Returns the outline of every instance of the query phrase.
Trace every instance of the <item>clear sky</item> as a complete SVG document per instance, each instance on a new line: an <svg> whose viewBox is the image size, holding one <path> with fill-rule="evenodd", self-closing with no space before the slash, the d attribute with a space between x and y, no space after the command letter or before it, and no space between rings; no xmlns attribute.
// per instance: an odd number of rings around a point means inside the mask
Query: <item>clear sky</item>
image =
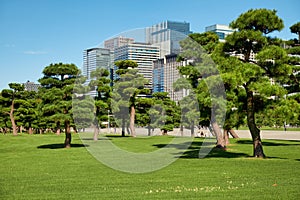
<svg viewBox="0 0 300 200"><path fill-rule="evenodd" d="M272 35L285 39L296 38L296 34L290 34L289 27L300 20L300 0L146 0L42 0L0 0L0 90L8 87L8 83L13 82L17 82L22 83L28 80L35 82L42 77L42 69L51 63L61 62L66 63L73 63L82 68L82 60L83 50L88 48L97 46L105 40L121 32L137 28L143 28L166 20L177 21L185 21L190 23L192 32L204 32L205 27L214 24L228 24L235 19L242 13L252 8L261 8L276 9L278 16L283 19L285 25L285 29Z"/></svg>

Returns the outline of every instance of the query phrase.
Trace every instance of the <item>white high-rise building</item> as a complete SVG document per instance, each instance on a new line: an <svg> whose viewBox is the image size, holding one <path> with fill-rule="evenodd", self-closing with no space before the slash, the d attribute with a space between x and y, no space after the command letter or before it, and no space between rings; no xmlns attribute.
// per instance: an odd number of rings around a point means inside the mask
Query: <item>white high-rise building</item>
<svg viewBox="0 0 300 200"><path fill-rule="evenodd" d="M130 43L117 48L115 48L114 55L114 61L123 60L131 60L137 62L138 66L138 73L143 75L144 77L145 78L149 80L149 83L148 88L152 88L152 75L153 61L158 59L159 57L159 48L150 44L144 43Z"/></svg>
<svg viewBox="0 0 300 200"><path fill-rule="evenodd" d="M104 47L111 50L112 51L114 51L115 48L120 47L124 45L129 44L134 42L134 39L132 38L128 38L120 36L117 37L113 38L112 38L105 41L104 42Z"/></svg>
<svg viewBox="0 0 300 200"><path fill-rule="evenodd" d="M225 40L225 37L228 35L233 33L235 31L228 26L226 25L217 24L213 24L215 25L210 25L212 26L205 27L205 32L214 32L219 36L219 40L222 42L226 41Z"/></svg>

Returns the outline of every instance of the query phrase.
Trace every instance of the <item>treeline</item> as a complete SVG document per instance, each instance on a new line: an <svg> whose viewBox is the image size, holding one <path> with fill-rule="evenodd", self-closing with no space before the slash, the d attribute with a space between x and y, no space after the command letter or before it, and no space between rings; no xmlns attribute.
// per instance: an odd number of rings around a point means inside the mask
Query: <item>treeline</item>
<svg viewBox="0 0 300 200"><path fill-rule="evenodd" d="M150 94L147 80L137 72L137 63L127 60L114 63L119 68L116 72L117 78L114 82L114 86L110 88L109 72L104 69L98 69L90 74L94 79L88 85L84 84L86 80L75 65L59 63L47 66L43 71L43 77L39 81L42 86L37 93L25 91L22 85L14 83L9 84L10 89L2 90L0 98L0 131L5 132L12 131L14 135L19 131L25 130L29 133L40 133L50 130L59 134L63 128L66 133L65 146L69 148L71 140L71 127L75 130L87 127L94 126L96 140L101 123L110 121L110 125L121 127L123 137L128 129L131 135L135 136L135 126L148 127L150 135L153 128L160 128L164 134L176 127L188 127L193 135L195 126L209 126L217 138L217 146L222 148L226 146L229 131L242 125L247 125L252 135L254 157L264 157L259 127L263 125L270 126L299 125L300 102L299 85L300 47L298 38L289 41L268 37L269 33L282 30L284 26L283 20L278 17L275 10L259 9L251 9L241 15L229 25L236 31L226 37L225 42L219 42L218 36L213 32L199 33L194 33L180 43L182 51L178 56L178 62L186 62L187 64L178 68L181 78L176 81L173 86L176 91L184 90L189 92L184 98L178 102L171 101L166 92ZM296 23L290 27L292 33L300 34L300 23ZM88 94L92 90L97 90L95 99ZM224 129L222 133L220 126Z"/></svg>

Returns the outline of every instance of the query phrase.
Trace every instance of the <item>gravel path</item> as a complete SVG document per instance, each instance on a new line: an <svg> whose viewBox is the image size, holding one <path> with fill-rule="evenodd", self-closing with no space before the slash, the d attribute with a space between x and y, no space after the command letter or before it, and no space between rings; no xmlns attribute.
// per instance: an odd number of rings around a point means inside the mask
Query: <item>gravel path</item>
<svg viewBox="0 0 300 200"><path fill-rule="evenodd" d="M262 130L261 133L261 138L264 139L274 139L291 140L300 140L300 131L276 131ZM236 130L236 132L239 136L241 138L251 138L251 135L249 130Z"/></svg>
<svg viewBox="0 0 300 200"><path fill-rule="evenodd" d="M262 130L261 133L261 138L264 139L273 139L292 140L299 140L300 142L300 131L276 131ZM249 130L235 130L237 134L238 134L240 138L251 138L251 135ZM149 131L145 128L136 128L137 137L138 136L147 136L148 132ZM173 130L175 131L169 132L168 131L168 135L174 135L179 136L181 135L179 129L177 128ZM121 129L119 128L118 127L115 131L113 128L110 130L110 134L121 134ZM155 129L152 135L161 135L161 131L159 129ZM185 129L184 132L184 136L190 136L190 130ZM213 137L212 136L207 129L206 130L202 130L205 135ZM196 136L200 136L200 131L196 129L195 130L195 134ZM101 131L102 133L109 132L108 129L102 129ZM93 132L93 129L86 129L86 132Z"/></svg>

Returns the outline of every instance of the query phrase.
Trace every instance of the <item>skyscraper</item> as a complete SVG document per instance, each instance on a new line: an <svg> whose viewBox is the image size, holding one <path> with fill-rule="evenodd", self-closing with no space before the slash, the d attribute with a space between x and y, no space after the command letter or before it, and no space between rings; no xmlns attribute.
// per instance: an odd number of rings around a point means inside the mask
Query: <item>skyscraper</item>
<svg viewBox="0 0 300 200"><path fill-rule="evenodd" d="M111 69L113 66L113 56L112 52L108 49L102 48L92 48L84 50L83 55L83 68L82 73L87 79L85 84L87 85L92 80L91 76L91 72L95 70L97 68L104 68L110 71L110 67ZM93 96L97 95L96 94L96 91L92 91L90 94Z"/></svg>
<svg viewBox="0 0 300 200"><path fill-rule="evenodd" d="M160 49L160 56L161 58L166 55L175 53L179 53L180 49L179 41L180 41L187 37L187 35L191 33L190 28L190 24L187 22L186 22L165 21L147 28L146 29L146 42L155 45L153 46L158 46Z"/></svg>
<svg viewBox="0 0 300 200"><path fill-rule="evenodd" d="M110 50L109 49L101 48L92 48L90 49L84 50L83 55L83 75L90 79L90 73L99 67L100 68L104 68L108 70L112 67L112 54Z"/></svg>
<svg viewBox="0 0 300 200"><path fill-rule="evenodd" d="M153 73L153 92L168 92L170 98L174 101L178 101L188 94L188 90L182 90L175 92L173 86L174 82L181 77L181 76L178 69L176 69L180 66L186 66L188 61L182 61L178 62L177 59L177 54L171 54L169 55L165 55L164 58L161 58L155 61L154 60Z"/></svg>
<svg viewBox="0 0 300 200"><path fill-rule="evenodd" d="M158 59L159 57L159 48L155 46L145 43L139 43L135 42L137 43L130 43L122 46L115 49L114 54L114 59L115 61L122 60L132 60L138 63L138 73L143 75L144 77L145 78L149 80L149 83L148 88L152 88L152 73L153 61Z"/></svg>
<svg viewBox="0 0 300 200"><path fill-rule="evenodd" d="M105 41L104 42L104 47L111 50L112 51L114 51L115 48L120 47L124 45L129 44L134 42L134 39L132 38L128 38L120 36L116 37L109 39Z"/></svg>

